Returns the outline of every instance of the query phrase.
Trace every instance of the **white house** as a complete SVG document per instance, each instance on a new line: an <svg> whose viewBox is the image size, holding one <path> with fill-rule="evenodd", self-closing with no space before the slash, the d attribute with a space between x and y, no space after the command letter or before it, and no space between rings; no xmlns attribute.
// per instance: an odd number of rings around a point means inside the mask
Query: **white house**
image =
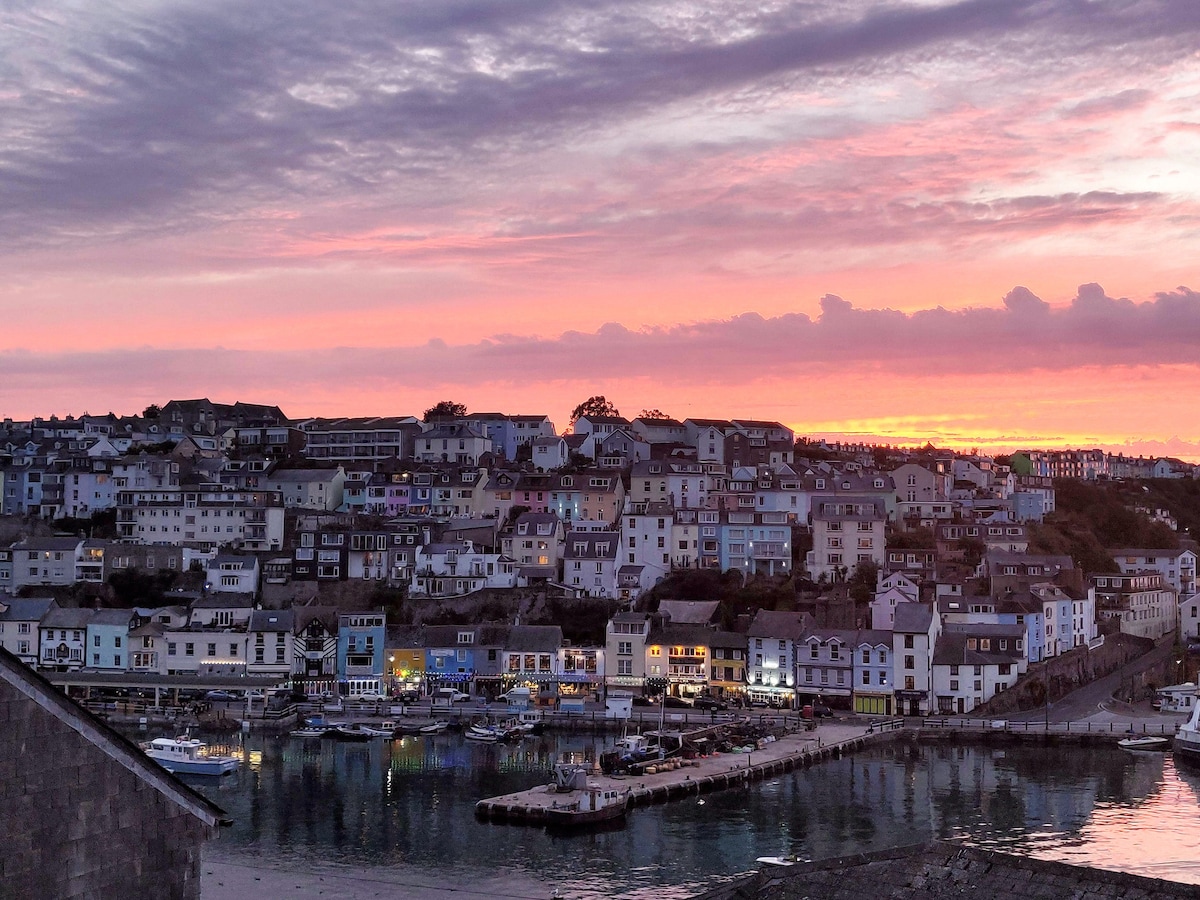
<svg viewBox="0 0 1200 900"><path fill-rule="evenodd" d="M1181 598L1188 598L1197 592L1197 553L1189 548L1180 548L1168 550L1117 548L1108 551L1123 573L1130 574L1145 571L1157 572L1162 575L1165 582L1179 594Z"/></svg>
<svg viewBox="0 0 1200 900"><path fill-rule="evenodd" d="M564 544L563 565L563 583L578 592L588 596L615 597L617 589L617 570L620 566L618 554L621 534L615 531L587 531L573 530L567 534Z"/></svg>
<svg viewBox="0 0 1200 900"><path fill-rule="evenodd" d="M229 594L245 594L253 597L258 593L260 575L258 559L253 556L219 553L206 564L206 581L210 589Z"/></svg>
<svg viewBox="0 0 1200 900"><path fill-rule="evenodd" d="M39 656L39 626L43 618L58 605L52 598L18 598L5 595L0 597L0 646L17 657L31 668L36 668Z"/></svg>
<svg viewBox="0 0 1200 900"><path fill-rule="evenodd" d="M747 632L747 665L748 691L751 702L763 702L776 706L791 707L795 705L797 688L796 683L797 666L804 636L810 621L806 614L782 611L758 610Z"/></svg>
<svg viewBox="0 0 1200 900"><path fill-rule="evenodd" d="M933 656L936 640L941 631L941 620L933 605L928 603L904 603L897 606L892 639L893 680L895 687L896 713L910 715L927 715L934 711L932 672Z"/></svg>
<svg viewBox="0 0 1200 900"><path fill-rule="evenodd" d="M830 496L813 498L812 518L813 548L807 555L807 567L811 578L833 577L840 572L848 572L861 562L873 562L881 566L886 558L885 534L886 512L883 502L874 500L854 499L846 500Z"/></svg>
<svg viewBox="0 0 1200 900"><path fill-rule="evenodd" d="M933 690L936 700L936 712L943 715L964 714L987 702L998 693L1011 687L1028 666L1024 650L1024 628L1016 625L953 624L946 627L936 640L932 671Z"/></svg>
<svg viewBox="0 0 1200 900"><path fill-rule="evenodd" d="M471 540L450 542L432 543L416 549L410 591L415 595L438 597L462 596L486 588L510 588L516 586L515 561L502 554L485 552L476 548Z"/></svg>

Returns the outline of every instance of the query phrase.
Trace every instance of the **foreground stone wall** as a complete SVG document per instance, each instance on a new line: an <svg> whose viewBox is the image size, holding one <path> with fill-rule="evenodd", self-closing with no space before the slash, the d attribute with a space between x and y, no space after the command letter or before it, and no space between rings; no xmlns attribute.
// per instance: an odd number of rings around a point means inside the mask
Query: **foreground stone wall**
<svg viewBox="0 0 1200 900"><path fill-rule="evenodd" d="M0 681L0 840L0 896L30 900L157 898L164 900L197 900L200 895L200 851L206 832L204 824L10 684Z"/></svg>

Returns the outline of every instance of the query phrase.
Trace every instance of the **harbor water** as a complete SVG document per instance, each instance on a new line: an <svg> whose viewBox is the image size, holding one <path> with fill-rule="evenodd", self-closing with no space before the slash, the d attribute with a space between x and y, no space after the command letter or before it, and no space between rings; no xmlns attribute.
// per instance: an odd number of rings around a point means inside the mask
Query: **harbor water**
<svg viewBox="0 0 1200 900"><path fill-rule="evenodd" d="M510 745L473 743L449 733L387 742L351 743L256 735L234 736L226 746L243 756L242 771L221 780L191 779L190 783L225 808L234 821L211 849L217 858L278 868L326 865L387 874L391 882L466 887L508 876L521 885L543 885L565 897L683 897L754 868L758 856L791 854L814 859L878 850L940 838L962 839L977 846L1181 881L1200 882L1200 772L1176 768L1170 755L1073 746L996 748L898 743L700 798L634 809L622 828L571 836L556 835L539 828L481 822L474 817L476 800L548 783L555 761L593 761L613 739L588 735L544 735Z"/></svg>

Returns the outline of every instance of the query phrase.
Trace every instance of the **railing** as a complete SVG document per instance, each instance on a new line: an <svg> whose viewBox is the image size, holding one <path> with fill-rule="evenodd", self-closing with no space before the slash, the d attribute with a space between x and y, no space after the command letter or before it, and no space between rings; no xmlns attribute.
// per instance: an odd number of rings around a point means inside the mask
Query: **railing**
<svg viewBox="0 0 1200 900"><path fill-rule="evenodd" d="M1017 733L1078 735L1089 734L1126 734L1173 735L1176 731L1178 722L1147 723L1142 721L1076 722L1014 721L1002 719L975 719L940 717L930 717L920 721L919 729L945 729L978 732L1008 732Z"/></svg>

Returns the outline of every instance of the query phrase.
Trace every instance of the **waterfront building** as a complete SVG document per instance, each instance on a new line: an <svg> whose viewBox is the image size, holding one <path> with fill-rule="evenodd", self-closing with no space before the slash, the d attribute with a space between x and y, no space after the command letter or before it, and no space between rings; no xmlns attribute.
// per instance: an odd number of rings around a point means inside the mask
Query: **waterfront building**
<svg viewBox="0 0 1200 900"><path fill-rule="evenodd" d="M618 613L607 623L606 630L605 654L606 668L604 681L607 693L624 692L640 695L645 691L647 675L647 654L646 645L651 623L651 615L641 612L628 611Z"/></svg>
<svg viewBox="0 0 1200 900"><path fill-rule="evenodd" d="M1018 677L1026 671L1027 663L1024 648L1025 632L1023 627L1015 625L946 624L936 639L932 667L932 688L938 714L949 715L969 713L1015 683Z"/></svg>
<svg viewBox="0 0 1200 900"><path fill-rule="evenodd" d="M81 670L84 666L87 641L87 627L94 613L93 609L81 608L62 608L55 606L48 610L38 624L39 652L38 668L42 670L64 672Z"/></svg>
<svg viewBox="0 0 1200 900"><path fill-rule="evenodd" d="M892 678L892 630L862 629L857 632L852 650L853 656L853 677L852 708L856 714L891 716L895 708Z"/></svg>
<svg viewBox="0 0 1200 900"><path fill-rule="evenodd" d="M99 609L94 612L86 627L86 656L85 669L104 672L125 672L128 666L128 645L130 631L138 619L134 610L111 609Z"/></svg>
<svg viewBox="0 0 1200 900"><path fill-rule="evenodd" d="M363 613L341 613L338 618L337 645L337 675L340 694L383 693L384 655L386 639L386 617L383 612Z"/></svg>
<svg viewBox="0 0 1200 900"><path fill-rule="evenodd" d="M851 630L809 628L797 648L798 654L795 663L797 672L796 687L800 702L824 702L843 708L849 708L854 686L854 650L857 644L857 631Z"/></svg>
<svg viewBox="0 0 1200 900"><path fill-rule="evenodd" d="M541 694L558 695L562 659L560 653L563 643L561 626L539 626L515 625L510 628L504 645L502 661L503 680L502 684L505 690L514 687L529 687L535 696Z"/></svg>
<svg viewBox="0 0 1200 900"><path fill-rule="evenodd" d="M425 671L425 629L421 626L409 626L389 625L386 630L385 658L386 656L385 680L390 691L422 691L424 687Z"/></svg>
<svg viewBox="0 0 1200 900"><path fill-rule="evenodd" d="M796 700L796 668L802 640L812 621L807 614L782 611L758 610L747 631L747 692L752 702L763 702L773 706L792 707Z"/></svg>
<svg viewBox="0 0 1200 900"><path fill-rule="evenodd" d="M38 664L40 645L39 627L42 620L57 604L53 598L19 598L8 595L0 595L0 646L31 668L36 668Z"/></svg>
<svg viewBox="0 0 1200 900"><path fill-rule="evenodd" d="M292 609L276 610L259 609L252 611L246 633L245 670L248 675L275 675L281 683L290 680L294 651L293 647L294 613Z"/></svg>
<svg viewBox="0 0 1200 900"><path fill-rule="evenodd" d="M339 615L337 610L331 607L297 606L293 608L293 652L291 673L293 687L310 696L336 692L339 674Z"/></svg>
<svg viewBox="0 0 1200 900"><path fill-rule="evenodd" d="M893 683L895 687L896 713L907 715L927 715L934 712L932 676L932 663L936 639L941 630L941 618L932 603L905 603L897 605L892 640Z"/></svg>
<svg viewBox="0 0 1200 900"><path fill-rule="evenodd" d="M709 692L709 665L711 641L715 631L706 625L676 624L659 620L651 629L646 642L646 673L647 685L663 689L668 695L686 698Z"/></svg>
<svg viewBox="0 0 1200 900"><path fill-rule="evenodd" d="M598 696L603 692L605 680L605 649L601 647L580 647L564 646L559 651L559 695L563 697L585 697Z"/></svg>

